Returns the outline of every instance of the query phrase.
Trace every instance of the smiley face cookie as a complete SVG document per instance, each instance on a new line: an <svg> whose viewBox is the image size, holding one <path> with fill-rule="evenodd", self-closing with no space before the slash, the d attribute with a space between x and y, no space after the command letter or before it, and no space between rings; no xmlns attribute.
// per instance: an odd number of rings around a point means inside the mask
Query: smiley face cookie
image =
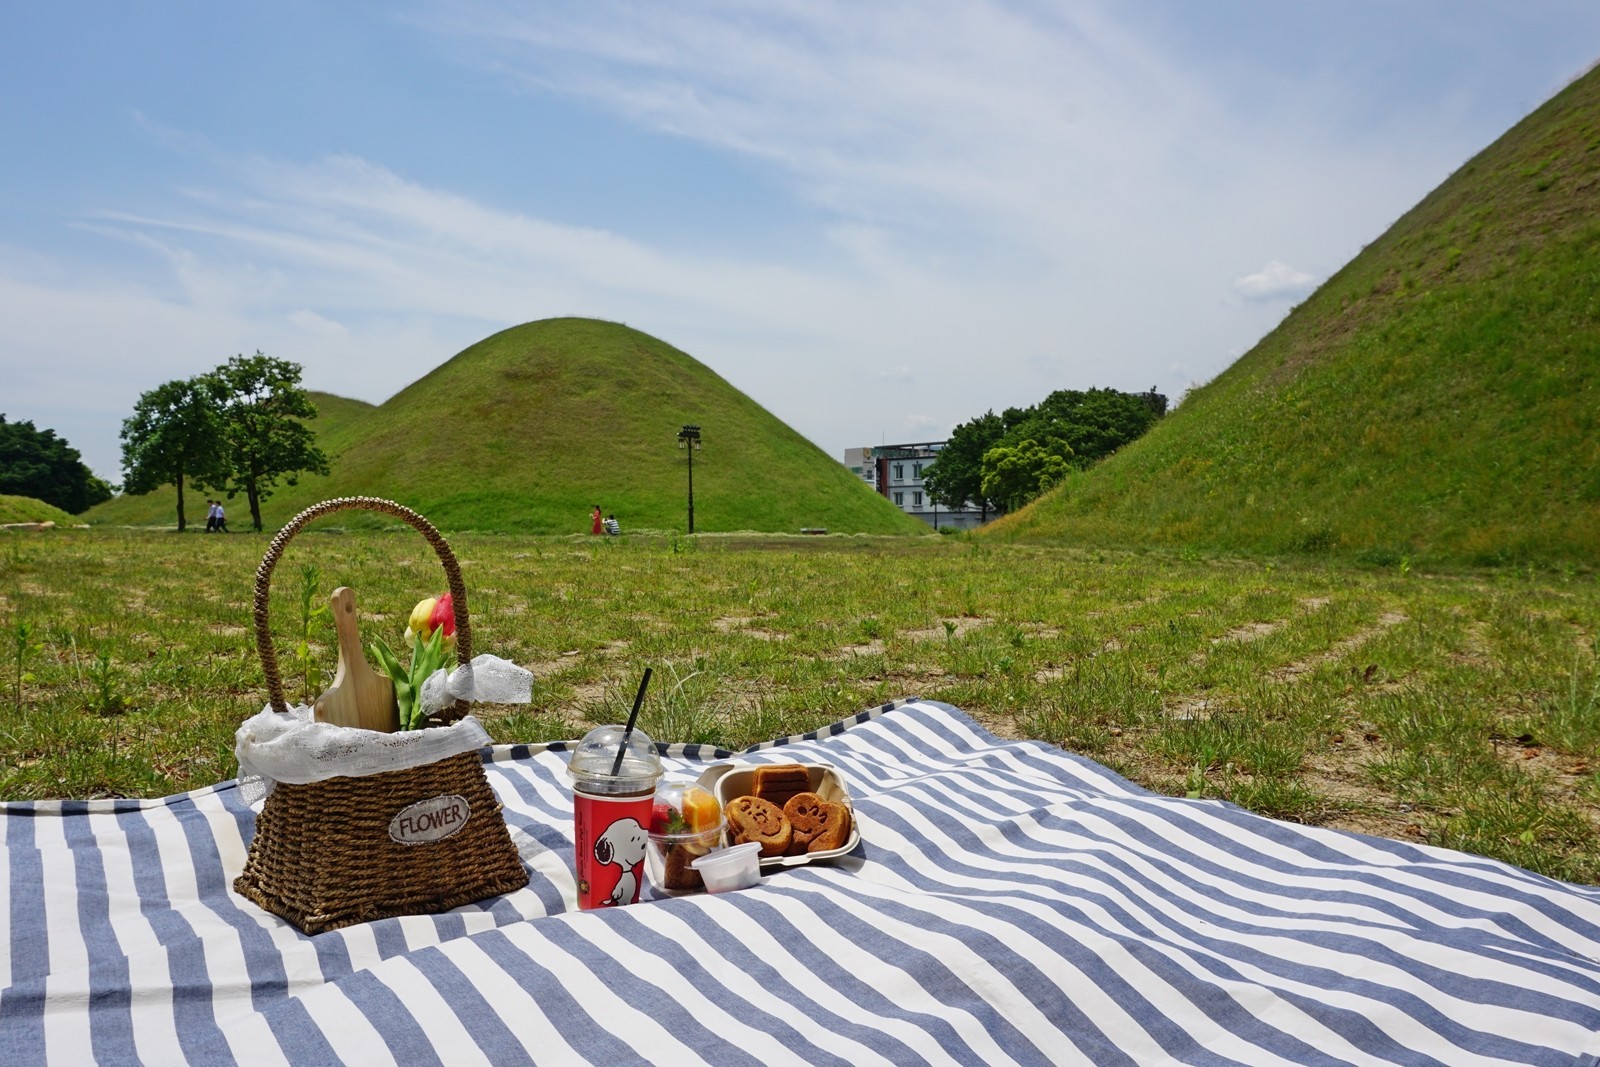
<svg viewBox="0 0 1600 1067"><path fill-rule="evenodd" d="M769 801L753 796L744 796L731 801L724 809L732 839L735 844L753 841L760 844L762 857L785 855L793 842L793 827L781 808Z"/></svg>
<svg viewBox="0 0 1600 1067"><path fill-rule="evenodd" d="M841 847L849 837L851 812L844 805L827 801L811 791L795 794L784 806L784 814L792 826L792 839L789 849L790 854L824 851Z"/></svg>

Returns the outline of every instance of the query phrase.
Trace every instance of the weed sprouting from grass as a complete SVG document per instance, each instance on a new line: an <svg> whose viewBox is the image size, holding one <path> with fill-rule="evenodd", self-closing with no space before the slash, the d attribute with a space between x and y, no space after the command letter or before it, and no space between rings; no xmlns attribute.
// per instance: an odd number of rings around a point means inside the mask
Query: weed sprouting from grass
<svg viewBox="0 0 1600 1067"><path fill-rule="evenodd" d="M716 742L720 734L718 688L713 677L703 670L696 669L682 675L675 664L669 662L664 665L660 673L671 677L663 677L646 703L647 713L641 713L641 723L653 739L698 743Z"/></svg>
<svg viewBox="0 0 1600 1067"><path fill-rule="evenodd" d="M1207 797L1210 788L1208 773L1215 764L1215 752L1205 751L1191 766L1185 781L1185 796L1190 799L1199 799Z"/></svg>
<svg viewBox="0 0 1600 1067"><path fill-rule="evenodd" d="M10 657L13 677L12 694L14 710L20 714L22 707L22 686L25 681L31 681L33 676L24 670L29 657L40 650L40 646L35 640L35 626L29 621L20 617L14 620L10 635L11 641Z"/></svg>
<svg viewBox="0 0 1600 1067"><path fill-rule="evenodd" d="M119 714L126 710L126 705L118 690L122 672L109 652L101 651L88 670L88 678L93 687L93 710L102 715L112 715Z"/></svg>
<svg viewBox="0 0 1600 1067"><path fill-rule="evenodd" d="M321 693L323 673L318 661L312 650L312 642L323 633L331 622L331 608L328 602L319 600L323 572L317 563L301 564L298 594L299 626L294 656L301 682L301 703L309 704Z"/></svg>
<svg viewBox="0 0 1600 1067"><path fill-rule="evenodd" d="M1542 716L1533 728L1534 735L1545 744L1573 753L1594 752L1600 744L1600 673L1592 665L1586 670L1581 657L1575 657L1564 694L1547 702Z"/></svg>
<svg viewBox="0 0 1600 1067"><path fill-rule="evenodd" d="M725 728L725 746L736 750L787 735L791 730L789 718L782 710L762 699L757 701L754 707L739 711L730 716Z"/></svg>

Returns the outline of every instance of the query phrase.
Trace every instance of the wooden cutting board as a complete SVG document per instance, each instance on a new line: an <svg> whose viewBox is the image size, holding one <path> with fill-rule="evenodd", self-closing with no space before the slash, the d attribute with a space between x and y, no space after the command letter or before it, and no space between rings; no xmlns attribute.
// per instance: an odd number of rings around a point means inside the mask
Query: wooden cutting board
<svg viewBox="0 0 1600 1067"><path fill-rule="evenodd" d="M353 589L340 586L331 593L330 602L338 642L338 662L333 684L315 701L315 717L318 721L393 733L398 727L398 711L392 679L373 670L365 657L360 636Z"/></svg>

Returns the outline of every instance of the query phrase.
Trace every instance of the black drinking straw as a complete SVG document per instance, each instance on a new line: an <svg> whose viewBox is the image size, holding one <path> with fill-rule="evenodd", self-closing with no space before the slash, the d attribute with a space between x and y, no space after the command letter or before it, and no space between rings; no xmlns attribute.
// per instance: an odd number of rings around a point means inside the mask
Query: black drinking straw
<svg viewBox="0 0 1600 1067"><path fill-rule="evenodd" d="M630 714L625 729L611 772L612 777L619 774L629 738L635 725L652 672L652 668L646 667Z"/></svg>

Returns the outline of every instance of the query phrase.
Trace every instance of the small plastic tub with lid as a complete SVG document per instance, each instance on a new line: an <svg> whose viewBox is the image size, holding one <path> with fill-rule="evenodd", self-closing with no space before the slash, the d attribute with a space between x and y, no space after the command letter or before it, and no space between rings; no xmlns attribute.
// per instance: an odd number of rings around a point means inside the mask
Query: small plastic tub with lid
<svg viewBox="0 0 1600 1067"><path fill-rule="evenodd" d="M707 891L713 893L733 891L751 887L759 883L761 877L760 858L760 843L749 842L716 850L692 860L692 866L701 876Z"/></svg>

